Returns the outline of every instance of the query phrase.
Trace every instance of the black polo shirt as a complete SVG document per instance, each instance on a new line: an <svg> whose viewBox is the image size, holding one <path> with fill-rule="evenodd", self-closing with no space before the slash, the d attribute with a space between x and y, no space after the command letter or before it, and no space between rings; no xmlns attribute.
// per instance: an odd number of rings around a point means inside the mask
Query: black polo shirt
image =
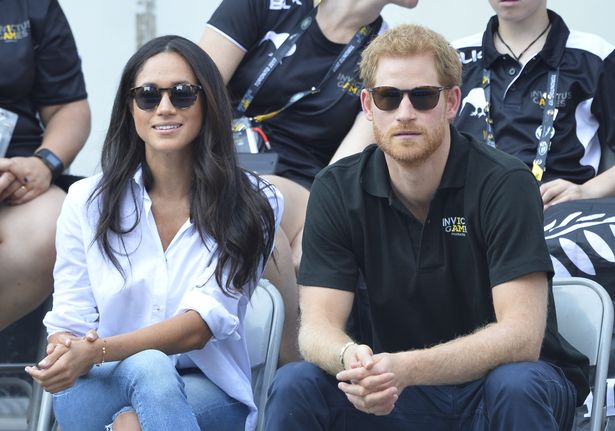
<svg viewBox="0 0 615 431"><path fill-rule="evenodd" d="M491 287L533 272L545 272L551 277L552 267L544 239L542 203L535 180L525 165L515 158L459 134L451 127L451 149L441 182L432 200L425 224L419 223L392 191L383 151L374 145L323 170L316 178L310 196L303 240L303 254L299 277L300 284L354 291L359 272L363 273L367 287L373 328L374 350L391 352L428 347L465 335L495 320ZM542 358L561 366L576 386L582 401L587 393L587 379L580 367L588 361L569 346L563 351L562 340L556 335L554 315L550 313L548 336L543 348Z"/></svg>
<svg viewBox="0 0 615 431"><path fill-rule="evenodd" d="M66 18L57 0L0 0L0 107L19 115L6 157L31 155L42 143L43 128L39 120L38 113L41 107L68 103L85 99L87 95L80 60L72 33Z"/></svg>

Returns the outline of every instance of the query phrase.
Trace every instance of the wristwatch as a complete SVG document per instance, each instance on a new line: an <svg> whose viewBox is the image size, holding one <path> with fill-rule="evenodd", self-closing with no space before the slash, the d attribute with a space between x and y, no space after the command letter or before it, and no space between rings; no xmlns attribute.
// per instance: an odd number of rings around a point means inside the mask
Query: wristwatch
<svg viewBox="0 0 615 431"><path fill-rule="evenodd" d="M64 169L64 164L58 156L48 149L42 148L35 152L34 156L39 158L50 169L52 173L52 182L63 173Z"/></svg>

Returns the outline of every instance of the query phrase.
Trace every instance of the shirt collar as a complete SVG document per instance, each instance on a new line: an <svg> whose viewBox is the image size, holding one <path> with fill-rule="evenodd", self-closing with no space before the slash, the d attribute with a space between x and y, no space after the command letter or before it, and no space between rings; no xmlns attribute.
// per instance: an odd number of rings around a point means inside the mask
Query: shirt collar
<svg viewBox="0 0 615 431"><path fill-rule="evenodd" d="M564 54L566 45L565 41L567 40L570 33L569 29L562 18L556 13L548 9L547 11L551 25L544 47L538 55L551 69L556 69L559 65ZM487 29L483 35L483 66L489 69L493 67L493 63L502 56L495 48L494 39L494 34L500 25L497 16L492 16L488 23Z"/></svg>
<svg viewBox="0 0 615 431"><path fill-rule="evenodd" d="M390 183L390 178L384 154L382 150L378 147L365 154L361 163L361 183L364 190L369 194L373 196L388 199L390 205L395 197ZM461 188L465 183L469 141L468 137L461 134L452 126L450 126L451 144L449 153L441 181L437 189L448 188Z"/></svg>
<svg viewBox="0 0 615 431"><path fill-rule="evenodd" d="M143 207L147 215L150 212L152 203L148 193L145 187L143 175L143 170L140 164L133 175L133 190L136 196L141 196L143 203Z"/></svg>

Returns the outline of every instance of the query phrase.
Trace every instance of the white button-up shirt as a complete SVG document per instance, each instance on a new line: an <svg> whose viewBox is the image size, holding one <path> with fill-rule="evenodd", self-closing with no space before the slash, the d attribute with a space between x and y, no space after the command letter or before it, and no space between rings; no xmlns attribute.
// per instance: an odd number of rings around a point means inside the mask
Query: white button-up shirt
<svg viewBox="0 0 615 431"><path fill-rule="evenodd" d="M232 397L249 406L251 411L246 422L245 430L254 430L256 423L256 408L253 401L250 366L244 334L243 319L249 299L246 294L230 296L224 294L213 275L217 263L216 244L209 238L203 243L191 221L187 220L164 251L151 209L152 202L143 184L140 168L130 184L137 199L134 203L131 191L124 194L121 207L123 226L133 226L139 213L140 218L132 232L122 235L123 245L118 236L111 238L111 245L126 275L126 281L93 240L99 214L100 198L88 203L89 196L100 179L100 175L79 181L70 188L58 220L56 240L57 257L54 272L53 308L43 320L49 334L65 331L82 337L89 329L95 329L102 338L124 333L148 326L189 310L197 311L209 327L212 337L204 348L172 356L175 363L183 366L195 364L215 384ZM264 191L274 211L277 229L283 209L282 196L272 187ZM255 286L244 286L244 292L251 291Z"/></svg>

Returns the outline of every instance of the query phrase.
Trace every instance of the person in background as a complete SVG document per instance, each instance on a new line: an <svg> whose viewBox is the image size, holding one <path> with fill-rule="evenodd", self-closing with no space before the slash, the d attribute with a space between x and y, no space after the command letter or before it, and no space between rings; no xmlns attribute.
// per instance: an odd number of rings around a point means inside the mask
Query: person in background
<svg viewBox="0 0 615 431"><path fill-rule="evenodd" d="M403 24L374 39L363 53L360 68L365 85L360 98L367 119L372 122L376 144L319 172L313 185L308 206L299 281L302 285L299 345L307 362L291 363L277 370L266 411L265 427L268 431L361 430L560 430L571 428L576 404L588 394L588 361L558 335L550 282L553 270L542 234L542 207L537 183L524 165L517 159L458 133L452 124L461 103L461 65L457 53L442 36L424 27ZM345 331L360 272L365 277L373 328L373 345L357 343Z"/></svg>
<svg viewBox="0 0 615 431"><path fill-rule="evenodd" d="M90 113L80 59L68 22L57 0L4 0L1 5L0 22L0 131L0 274L0 331L38 306L50 295L53 286L52 273L55 252L53 243L56 221L66 192L55 184L66 184L63 172L69 166L85 143L90 131Z"/></svg>
<svg viewBox="0 0 615 431"><path fill-rule="evenodd" d="M62 431L104 429L112 423L114 430L209 429L252 431L256 423L256 410L253 400L250 369L243 322L249 298L255 288L272 249L282 210L281 196L270 184L239 167L229 124L232 117L225 86L215 64L198 45L179 36L164 36L149 41L131 57L124 69L115 99L101 160L102 174L72 184L58 220L53 308L44 319L49 335L46 357L27 370L53 397L54 412Z"/></svg>
<svg viewBox="0 0 615 431"><path fill-rule="evenodd" d="M460 131L469 133L477 139L518 157L530 167L538 180L545 208L563 201L603 197L615 195L615 169L610 169L596 176L601 156L601 147L615 149L615 106L613 89L615 85L614 46L597 36L569 30L562 18L547 8L547 0L488 0L496 14L488 23L484 33L471 36L454 42L463 64L462 105L455 124ZM610 54L611 60L604 61Z"/></svg>
<svg viewBox="0 0 615 431"><path fill-rule="evenodd" d="M357 64L361 53L372 38L387 27L379 14L388 3L408 8L414 8L419 0L321 0L223 0L210 19L199 44L216 62L229 89L236 117L255 117L264 120L259 124L270 142L271 150L279 154L277 174L265 177L279 188L285 199L286 205L276 246L277 266L270 262L264 274L281 292L285 305L285 325L280 360L281 364L297 358L296 333L298 304L296 274L301 256L301 242L309 191L315 175L328 164L365 146L372 141L371 129L361 110L359 95L363 85L358 75ZM269 75L263 80L269 65L276 55L280 56ZM288 38L294 42L283 45ZM301 95L298 101L290 100Z"/></svg>

